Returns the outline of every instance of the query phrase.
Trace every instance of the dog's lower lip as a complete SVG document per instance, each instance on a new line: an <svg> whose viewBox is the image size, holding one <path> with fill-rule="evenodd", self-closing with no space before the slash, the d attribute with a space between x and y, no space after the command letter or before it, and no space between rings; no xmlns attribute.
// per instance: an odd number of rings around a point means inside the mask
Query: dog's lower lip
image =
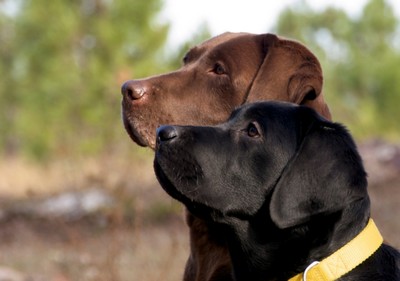
<svg viewBox="0 0 400 281"><path fill-rule="evenodd" d="M123 117L123 121L125 129L130 137L134 142L140 146L145 147L149 146L148 145L144 139L133 129L130 123L127 119L128 118Z"/></svg>
<svg viewBox="0 0 400 281"><path fill-rule="evenodd" d="M137 135L135 131L130 127L129 126L129 130L127 130L129 135L134 142L140 146L145 147L149 146L148 145L141 137Z"/></svg>
<svg viewBox="0 0 400 281"><path fill-rule="evenodd" d="M171 196L176 199L182 197L182 193L181 195L169 179L167 175L162 168L162 166L159 162L159 154L157 154L154 163L154 167L156 175L159 179L161 183L162 182L165 184L161 184L162 188Z"/></svg>

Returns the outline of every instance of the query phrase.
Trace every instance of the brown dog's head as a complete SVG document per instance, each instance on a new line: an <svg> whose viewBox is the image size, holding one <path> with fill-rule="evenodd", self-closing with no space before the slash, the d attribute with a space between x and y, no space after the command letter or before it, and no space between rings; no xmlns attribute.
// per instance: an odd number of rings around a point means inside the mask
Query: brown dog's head
<svg viewBox="0 0 400 281"><path fill-rule="evenodd" d="M281 100L309 106L313 108L322 115L330 120L330 113L321 93L323 80L322 71L318 60L309 50L299 43L280 38L272 34L255 35L246 33L224 33L205 42L191 49L183 59L184 65L176 71L139 80L131 80L124 83L121 90L123 95L122 103L124 124L129 134L136 143L143 146L149 146L154 149L156 128L162 124L201 125L210 125L218 123L226 119L235 108L245 103L264 100Z"/></svg>

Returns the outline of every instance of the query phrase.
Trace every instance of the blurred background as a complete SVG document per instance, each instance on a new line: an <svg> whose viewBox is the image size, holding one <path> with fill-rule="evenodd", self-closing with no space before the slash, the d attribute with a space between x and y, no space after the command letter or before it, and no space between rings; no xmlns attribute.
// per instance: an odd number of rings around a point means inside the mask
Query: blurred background
<svg viewBox="0 0 400 281"><path fill-rule="evenodd" d="M189 47L225 31L241 31L259 33L271 32L303 42L320 58L324 73L324 93L335 120L347 125L357 140L368 171L373 208L372 215L389 243L400 248L400 7L396 0L318 1L285 0L275 4L270 1L250 0L244 5L234 1L138 0L0 0L0 281L141 280L180 280L188 253L188 232L184 223L182 206L168 197L157 184L152 169L153 151L134 145L124 131L120 116L120 86L126 80L157 74L179 68L182 57Z"/></svg>

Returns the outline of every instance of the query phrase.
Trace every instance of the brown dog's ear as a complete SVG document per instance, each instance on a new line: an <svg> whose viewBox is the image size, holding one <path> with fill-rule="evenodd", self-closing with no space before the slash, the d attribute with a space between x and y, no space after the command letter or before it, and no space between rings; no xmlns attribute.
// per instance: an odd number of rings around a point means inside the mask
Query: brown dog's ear
<svg viewBox="0 0 400 281"><path fill-rule="evenodd" d="M320 64L318 60L306 47L299 43L294 41L282 39L273 34L263 34L261 39L262 49L265 55L262 63L256 75L248 95L247 102L251 102L265 100L281 100L309 106L330 121L331 116L328 108L323 98L322 91L323 78Z"/></svg>
<svg viewBox="0 0 400 281"><path fill-rule="evenodd" d="M342 209L348 204L366 196L366 176L361 159L356 149L355 143L345 128L338 124L329 122L321 118L312 110L306 107L298 107L300 121L298 131L300 135L299 146L296 154L286 167L273 192L270 204L270 212L273 222L282 229L306 223L314 216L333 213Z"/></svg>

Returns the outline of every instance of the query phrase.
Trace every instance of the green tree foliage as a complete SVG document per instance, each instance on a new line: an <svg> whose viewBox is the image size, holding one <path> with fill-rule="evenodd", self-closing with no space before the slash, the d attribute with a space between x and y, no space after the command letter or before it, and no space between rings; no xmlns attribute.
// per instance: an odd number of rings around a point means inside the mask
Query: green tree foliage
<svg viewBox="0 0 400 281"><path fill-rule="evenodd" d="M53 0L0 0L0 154L15 152L42 158L54 155L59 157L68 154L95 153L117 147L123 143L130 144L120 121L120 86L123 81L163 72L178 67L183 53L192 45L203 40L210 35L206 25L199 28L197 33L176 51L164 49L169 25L158 20L158 14L162 7L162 0ZM276 28L277 33L302 41L316 53L323 65L325 77L325 92L335 120L345 122L359 136L385 135L398 137L400 112L397 108L400 103L400 26L389 5L383 0L370 0L358 18L352 18L339 9L329 8L323 11L313 11L302 2L282 13Z"/></svg>
<svg viewBox="0 0 400 281"><path fill-rule="evenodd" d="M384 0L370 0L363 9L361 15L352 18L340 9L328 8L323 11L314 11L302 2L298 6L289 8L282 13L276 28L277 33L302 41L314 51L321 60L324 71L325 86L324 91L333 112L333 118L338 121L345 122L358 137L372 136L399 137L400 103L400 29L399 20L395 17L392 7Z"/></svg>
<svg viewBox="0 0 400 281"><path fill-rule="evenodd" d="M208 25L204 22L193 34L191 38L190 38L176 49L174 50L169 50L169 54L168 55L170 58L169 68L172 69L176 69L182 66L182 60L184 56L188 51L189 49L198 44L210 38L211 34Z"/></svg>
<svg viewBox="0 0 400 281"><path fill-rule="evenodd" d="M16 151L39 157L45 157L53 153L60 155L72 153L89 153L98 151L112 145L115 138L124 133L120 120L120 98L119 87L122 82L133 77L141 77L163 70L163 63L157 55L164 45L168 31L168 24L162 24L155 20L161 6L161 0L134 1L124 0L113 1L97 0L57 0L53 1L37 0L8 0L6 4L14 3L16 12L11 14L2 5L0 11L0 152Z"/></svg>

